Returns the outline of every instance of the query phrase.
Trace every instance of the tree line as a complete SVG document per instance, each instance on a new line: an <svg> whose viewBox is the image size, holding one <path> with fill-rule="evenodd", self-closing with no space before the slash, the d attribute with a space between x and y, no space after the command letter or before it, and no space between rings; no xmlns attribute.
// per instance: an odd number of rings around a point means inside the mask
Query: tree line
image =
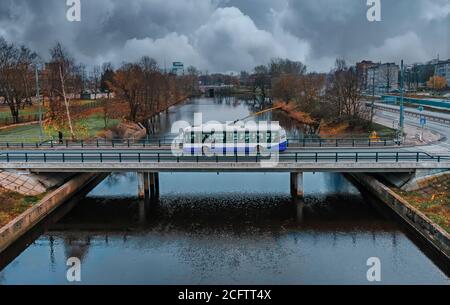
<svg viewBox="0 0 450 305"><path fill-rule="evenodd" d="M82 128L74 118L78 115L74 109L74 100L80 99L84 91L93 94L96 100L98 92L107 93L107 98L102 97L101 101L106 125L108 116L120 110L125 109L122 115L130 121L143 123L146 127L150 127L153 121L160 113L179 101L198 92L198 69L189 66L185 75L178 75L162 71L155 60L146 56L135 62L125 62L116 70L111 63L105 63L101 66L95 66L88 70L84 64L78 63L60 43L56 43L49 51L49 60L44 62L38 54L25 46L7 42L4 38L0 38L0 97L9 108L15 124L19 122L20 111L27 105L41 98L48 107L46 123L56 129L68 129L74 139L78 129ZM116 103L120 103L125 106L116 108Z"/></svg>
<svg viewBox="0 0 450 305"><path fill-rule="evenodd" d="M263 100L267 98L295 104L296 110L307 113L319 121L325 119L337 122L345 121L355 126L370 120L362 100L362 93L357 72L355 67L349 67L343 59L337 59L334 67L330 73L323 73L307 72L307 66L300 62L277 58L271 60L270 64L255 67L253 73L241 72L241 77L247 86L251 87L254 93L261 95Z"/></svg>

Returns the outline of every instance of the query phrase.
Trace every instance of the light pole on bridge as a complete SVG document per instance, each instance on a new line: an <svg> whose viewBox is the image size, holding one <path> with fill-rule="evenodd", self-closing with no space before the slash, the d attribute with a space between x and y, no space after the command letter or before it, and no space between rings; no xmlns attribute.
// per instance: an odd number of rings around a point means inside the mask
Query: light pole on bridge
<svg viewBox="0 0 450 305"><path fill-rule="evenodd" d="M403 60L401 60L401 64L400 81L400 114L399 125L399 129L398 133L402 140L403 140L404 130L404 64Z"/></svg>

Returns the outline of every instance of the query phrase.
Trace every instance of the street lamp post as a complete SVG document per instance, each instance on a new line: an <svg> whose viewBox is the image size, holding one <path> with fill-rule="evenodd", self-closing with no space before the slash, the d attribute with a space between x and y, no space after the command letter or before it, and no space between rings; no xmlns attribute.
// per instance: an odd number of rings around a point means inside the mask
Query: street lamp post
<svg viewBox="0 0 450 305"><path fill-rule="evenodd" d="M400 83L400 111L399 130L399 135L403 140L404 130L404 64L402 59L401 64Z"/></svg>
<svg viewBox="0 0 450 305"><path fill-rule="evenodd" d="M36 64L35 66L35 70L36 88L36 97L38 101L39 105L39 117L40 135L40 140L41 142L43 138L43 134L42 115L42 104L43 102L40 97L40 90L39 79L38 64Z"/></svg>
<svg viewBox="0 0 450 305"><path fill-rule="evenodd" d="M374 116L375 100L375 74L373 70L372 77L372 94L371 111L371 123L373 123Z"/></svg>

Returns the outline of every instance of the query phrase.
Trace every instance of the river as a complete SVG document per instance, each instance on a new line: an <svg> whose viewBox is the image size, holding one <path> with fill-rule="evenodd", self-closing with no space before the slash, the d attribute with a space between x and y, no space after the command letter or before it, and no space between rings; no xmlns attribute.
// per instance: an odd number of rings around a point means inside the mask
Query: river
<svg viewBox="0 0 450 305"><path fill-rule="evenodd" d="M329 173L305 173L305 200L293 203L289 193L289 174L231 173L164 173L160 175L160 202L152 208L144 220L140 214L141 203L137 197L137 178L135 173L117 173L109 176L85 197L62 219L54 224L23 250L0 272L0 284L68 284L66 277L66 262L69 257L81 258L82 284L371 284L367 279L367 260L372 257L380 258L382 284L449 284L448 275L440 268L441 262L387 210L381 209L375 200L357 188L342 175ZM204 121L212 120L227 121L245 117L254 110L246 102L235 99L218 100L199 98L171 108L168 114L161 117L159 135L167 135L173 122L181 120L193 121L193 112L202 112ZM274 116L292 134L301 134L303 129L279 113ZM263 119L271 119L272 114L267 114Z"/></svg>

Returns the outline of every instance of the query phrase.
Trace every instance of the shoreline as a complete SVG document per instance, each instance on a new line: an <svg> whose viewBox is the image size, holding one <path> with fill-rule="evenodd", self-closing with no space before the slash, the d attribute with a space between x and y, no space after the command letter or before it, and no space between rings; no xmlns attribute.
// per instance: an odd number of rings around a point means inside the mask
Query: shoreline
<svg viewBox="0 0 450 305"><path fill-rule="evenodd" d="M75 195L91 182L100 176L96 173L86 173L77 175L56 189L50 192L36 204L31 207L4 226L0 228L0 254L4 251L16 241L32 229L59 207Z"/></svg>
<svg viewBox="0 0 450 305"><path fill-rule="evenodd" d="M408 227L418 234L421 237L434 249L449 261L450 261L450 234L434 222L422 212L411 204L405 198L398 194L386 185L371 175L363 174L357 174L353 173L348 175L355 181L378 199L398 215Z"/></svg>

